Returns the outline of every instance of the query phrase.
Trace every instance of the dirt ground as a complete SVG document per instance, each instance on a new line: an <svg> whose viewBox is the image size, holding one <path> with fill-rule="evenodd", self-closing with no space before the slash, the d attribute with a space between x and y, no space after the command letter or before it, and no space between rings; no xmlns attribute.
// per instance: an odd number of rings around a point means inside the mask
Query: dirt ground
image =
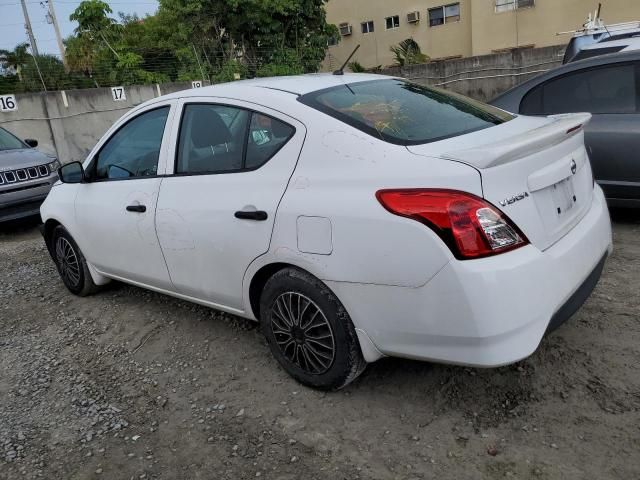
<svg viewBox="0 0 640 480"><path fill-rule="evenodd" d="M640 212L614 212L615 251L592 298L567 324L545 339L533 357L507 368L480 370L390 359L371 365L354 384L341 392L325 394L295 384L276 364L258 330L243 320L119 283L90 298L77 298L65 291L32 220L3 226L0 236L0 478L5 479L338 479L493 479L506 477L545 479L640 479Z"/></svg>

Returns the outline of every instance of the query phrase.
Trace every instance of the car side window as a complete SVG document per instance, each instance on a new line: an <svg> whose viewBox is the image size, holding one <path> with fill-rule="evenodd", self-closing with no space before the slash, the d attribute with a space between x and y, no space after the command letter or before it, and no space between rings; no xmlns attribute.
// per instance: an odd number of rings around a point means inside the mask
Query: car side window
<svg viewBox="0 0 640 480"><path fill-rule="evenodd" d="M296 129L281 121L263 114L236 107L211 104L189 104L185 106L180 130L176 166L176 174L229 173L259 168L275 155L288 141Z"/></svg>
<svg viewBox="0 0 640 480"><path fill-rule="evenodd" d="M185 106L181 125L176 169L176 173L192 174L197 173L217 173L235 171L242 169L245 152L245 143L250 113L246 110L227 106L207 104L190 104Z"/></svg>
<svg viewBox="0 0 640 480"><path fill-rule="evenodd" d="M103 146L95 159L93 175L93 180L121 179L153 176L157 175L158 164L162 140L170 108L166 106L142 114L127 123L114 134Z"/></svg>
<svg viewBox="0 0 640 480"><path fill-rule="evenodd" d="M246 163L245 168L252 169L260 167L276 154L288 141L292 137L295 132L294 128L287 124L274 118L258 113L253 113L251 121L247 148Z"/></svg>
<svg viewBox="0 0 640 480"><path fill-rule="evenodd" d="M534 88L523 99L520 106L520 113L530 115L587 112L598 114L612 113L625 114L637 112L636 75L636 69L634 65L616 65L575 72L553 79Z"/></svg>

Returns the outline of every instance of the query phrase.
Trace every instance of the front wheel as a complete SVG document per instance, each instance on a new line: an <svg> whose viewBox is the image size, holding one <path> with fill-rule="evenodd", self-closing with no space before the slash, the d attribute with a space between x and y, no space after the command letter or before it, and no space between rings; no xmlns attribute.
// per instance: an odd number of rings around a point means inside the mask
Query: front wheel
<svg viewBox="0 0 640 480"><path fill-rule="evenodd" d="M261 295L260 310L260 319L262 330L275 357L282 366L293 378L310 387L326 390L337 390L349 384L361 374L366 365L361 352L354 327L348 314L336 296L322 282L305 272L291 267L278 272L269 279Z"/></svg>
<svg viewBox="0 0 640 480"><path fill-rule="evenodd" d="M61 278L64 284L71 293L80 296L86 296L95 292L98 288L93 281L88 268L85 258L74 240L64 227L59 226L54 229L51 240L53 256L56 265Z"/></svg>

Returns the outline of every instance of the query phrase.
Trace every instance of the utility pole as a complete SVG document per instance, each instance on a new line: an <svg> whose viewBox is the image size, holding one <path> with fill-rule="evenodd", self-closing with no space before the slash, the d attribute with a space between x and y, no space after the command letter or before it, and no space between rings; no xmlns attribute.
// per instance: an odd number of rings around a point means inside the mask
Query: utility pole
<svg viewBox="0 0 640 480"><path fill-rule="evenodd" d="M39 55L35 38L32 28L25 0L21 0L22 7L25 21L25 26L30 41L30 45L34 56L38 56Z"/></svg>
<svg viewBox="0 0 640 480"><path fill-rule="evenodd" d="M56 15L53 3L53 0L48 0L48 10L49 16L54 27L55 32L57 41L61 56L61 59L65 68L67 67L65 51L65 47L63 41Z"/></svg>

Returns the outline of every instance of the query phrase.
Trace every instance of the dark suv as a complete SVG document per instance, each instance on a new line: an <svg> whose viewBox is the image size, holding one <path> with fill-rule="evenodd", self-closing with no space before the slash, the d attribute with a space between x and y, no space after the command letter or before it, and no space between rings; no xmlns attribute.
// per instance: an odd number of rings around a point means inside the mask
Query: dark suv
<svg viewBox="0 0 640 480"><path fill-rule="evenodd" d="M578 61L556 68L518 86L497 97L490 103L505 110L526 115L544 115L579 112L589 112L593 114L592 120L585 128L585 138L595 178L603 189L611 206L640 207L640 50L600 56Z"/></svg>
<svg viewBox="0 0 640 480"><path fill-rule="evenodd" d="M39 209L54 183L58 180L57 170L60 166L56 158L45 154L35 149L38 141L32 140L22 141L4 129L0 127L0 222L39 214Z"/></svg>

